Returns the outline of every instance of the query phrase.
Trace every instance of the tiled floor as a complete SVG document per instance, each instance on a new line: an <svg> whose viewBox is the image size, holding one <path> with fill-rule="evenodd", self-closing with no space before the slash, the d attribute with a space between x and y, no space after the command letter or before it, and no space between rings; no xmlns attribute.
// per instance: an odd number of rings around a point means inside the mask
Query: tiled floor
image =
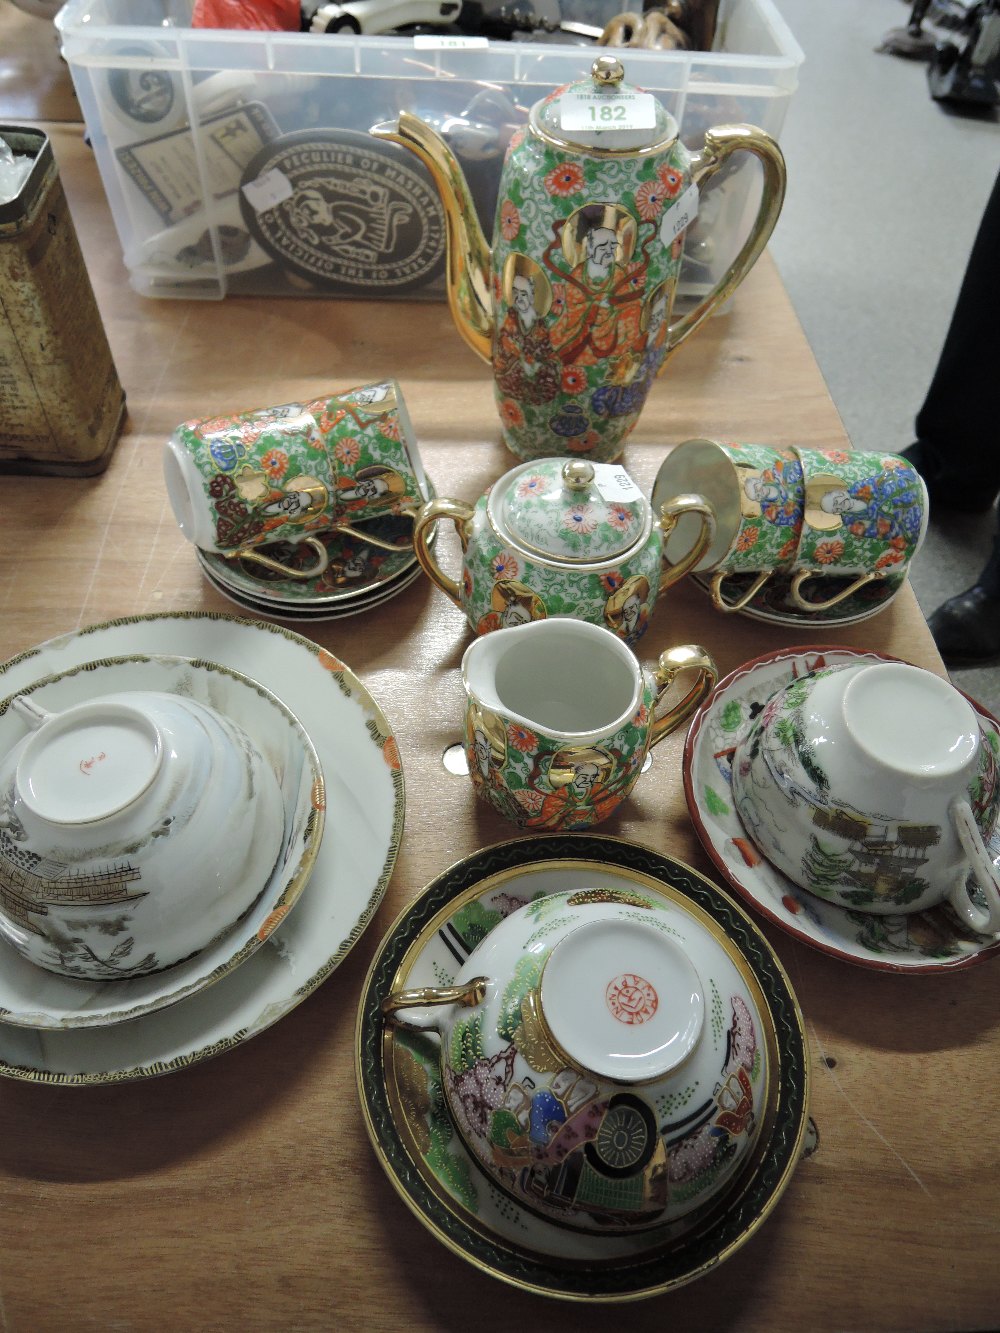
<svg viewBox="0 0 1000 1333"><path fill-rule="evenodd" d="M1000 164L1000 117L965 116L947 111L928 95L925 64L875 52L886 31L906 24L911 8L899 0L777 0L778 8L805 52L799 87L792 98L781 140L788 164L789 196L770 247L855 448L901 449L912 441L913 423L936 364L975 232ZM933 516L927 540L910 575L920 604L927 615L945 598L973 583L989 551L996 516L977 517ZM995 712L1000 710L1000 664L953 674L956 683ZM1000 448L999 436L984 447Z"/></svg>

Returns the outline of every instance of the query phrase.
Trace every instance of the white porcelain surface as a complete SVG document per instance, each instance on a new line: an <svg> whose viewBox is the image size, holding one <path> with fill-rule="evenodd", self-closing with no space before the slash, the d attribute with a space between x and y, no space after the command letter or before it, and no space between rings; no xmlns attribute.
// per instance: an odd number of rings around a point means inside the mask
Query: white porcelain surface
<svg viewBox="0 0 1000 1333"><path fill-rule="evenodd" d="M33 705L58 707L60 717L68 717L94 693L128 685L147 693L155 692L186 706L203 703L253 734L277 794L281 849L253 891L253 904L193 957L156 973L135 976L130 968L135 950L120 951L95 979L60 975L40 968L0 942L0 1022L44 1029L74 1028L118 1023L169 1005L220 979L259 948L297 900L308 879L324 831L323 776L315 750L295 716L257 682L221 666L166 655L154 658L110 659L37 682L23 696ZM11 709L0 717L0 737L23 724Z"/></svg>
<svg viewBox="0 0 1000 1333"><path fill-rule="evenodd" d="M941 972L972 966L1000 952L1000 937L973 933L946 907L892 916L864 913L824 900L802 889L761 855L747 834L733 802L730 786L734 751L770 699L788 683L826 665L893 661L882 655L833 646L784 648L744 664L720 682L693 720L684 746L684 791L692 821L713 864L729 885L768 919L803 942L841 960L875 970L911 973ZM980 727L994 752L1000 754L1000 724L980 706L973 704ZM1000 834L994 831L987 850L994 867L1000 868Z"/></svg>
<svg viewBox="0 0 1000 1333"><path fill-rule="evenodd" d="M142 687L142 664L121 663L116 669L97 669L74 679L75 701L66 707L50 702L60 697L59 677L0 708L0 937L36 965L71 977L106 980L155 972L195 955L233 927L256 901L275 868L283 838L284 810L277 778L246 731L207 703ZM199 669L184 662L180 671L195 677Z"/></svg>
<svg viewBox="0 0 1000 1333"><path fill-rule="evenodd" d="M398 1020L440 1031L444 1091L457 1126L480 1165L502 1187L530 1208L569 1225L607 1232L673 1222L719 1196L754 1147L771 1076L758 1001L726 949L701 921L681 907L614 890L598 878L578 891L538 899L502 920L468 958L455 978L457 987L485 977L485 994L479 1004L402 1010ZM666 1109L698 1104L705 1097L695 1138L660 1128Z"/></svg>
<svg viewBox="0 0 1000 1333"><path fill-rule="evenodd" d="M249 672L293 711L311 737L324 770L328 806L326 829L308 888L292 913L243 964L185 1002L114 1027L71 1032L37 1032L0 1023L0 1073L33 1081L78 1084L115 1082L158 1075L219 1054L262 1032L289 1012L330 976L358 939L381 900L391 874L403 826L403 779L396 743L377 704L346 666L316 645L279 626L211 613L181 613L129 618L55 638L0 667L0 689L11 694L47 674L104 657L131 654L179 653Z"/></svg>
<svg viewBox="0 0 1000 1333"><path fill-rule="evenodd" d="M1000 892L976 825L988 840L996 824L1000 797L996 756L982 737L973 707L951 684L928 672L905 663L877 662L825 667L778 690L734 752L732 794L744 826L764 855L796 883L822 897L860 911L888 914L924 910L947 900L973 928L989 933L1000 929ZM965 889L971 874L986 902L977 907Z"/></svg>

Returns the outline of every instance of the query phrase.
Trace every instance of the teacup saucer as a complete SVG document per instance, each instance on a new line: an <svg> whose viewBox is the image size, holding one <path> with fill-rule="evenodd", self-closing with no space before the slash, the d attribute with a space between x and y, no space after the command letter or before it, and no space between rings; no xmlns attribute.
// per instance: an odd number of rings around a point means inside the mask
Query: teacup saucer
<svg viewBox="0 0 1000 1333"><path fill-rule="evenodd" d="M251 736L280 781L284 829L281 852L248 913L198 954L162 971L129 978L127 955L107 962L108 979L90 981L57 974L36 966L0 940L0 1022L37 1029L74 1029L118 1024L171 1005L220 980L248 959L265 942L299 898L308 880L321 845L325 816L323 773L316 751L298 719L264 686L226 667L179 657L132 656L85 663L56 677L45 677L19 691L40 706L56 713L84 701L123 691L146 690L173 694L207 704L242 727ZM4 699L0 704L0 753L11 749L28 731L27 723Z"/></svg>
<svg viewBox="0 0 1000 1333"><path fill-rule="evenodd" d="M393 869L404 821L404 782L397 742L377 703L344 663L316 644L274 623L205 612L142 615L93 626L49 640L0 666L0 694L16 693L44 676L107 657L180 653L240 670L251 662L256 680L278 695L308 731L323 769L327 799L326 826L309 885L295 908L251 957L213 985L175 1005L111 1027L39 1032L0 1023L0 1074L35 1082L65 1085L105 1084L159 1076L213 1057L246 1042L284 1017L328 979L360 938L381 901Z"/></svg>
<svg viewBox="0 0 1000 1333"><path fill-rule="evenodd" d="M364 543L359 539L334 532L319 534L330 562L323 574L308 580L288 578L254 561L229 559L221 555L197 549L198 560L216 585L245 599L249 598L261 603L279 603L287 607L334 608L379 590L416 565L412 542L412 518L387 515L370 521L364 528L374 537L400 546L399 551L386 551ZM294 565L297 558L307 562L315 558L309 549L284 543L261 547L261 553Z"/></svg>
<svg viewBox="0 0 1000 1333"><path fill-rule="evenodd" d="M709 856L731 887L777 925L808 944L845 961L884 971L915 973L947 971L974 964L1000 951L1000 937L978 936L966 930L950 910L942 906L925 912L889 917L854 911L825 901L800 888L765 860L752 844L734 808L730 792L730 769L733 750L767 700L788 682L823 665L863 661L899 661L886 655L838 647L817 646L784 649L746 663L720 682L691 724L685 745L684 776L686 798L694 826ZM1000 749L1000 723L972 700L987 738ZM990 854L1000 863L1000 832L990 843Z"/></svg>
<svg viewBox="0 0 1000 1333"><path fill-rule="evenodd" d="M801 628L844 626L864 621L887 607L907 581L905 577L874 582L847 597L835 607L807 612L796 606L788 596L789 580L788 576L774 575L738 613L763 622ZM757 575L752 572L731 575L727 582L727 599L736 600L742 591L748 590ZM821 598L829 598L854 581L854 575L823 580ZM690 576L696 585L709 596L711 575L697 572Z"/></svg>
<svg viewBox="0 0 1000 1333"><path fill-rule="evenodd" d="M396 596L418 579L423 571L415 564L381 586L347 600L329 604L321 603L314 606L306 602L292 603L265 600L237 591L223 584L205 564L204 554L199 550L198 555L208 582L229 601L242 609L280 620L299 623L329 621L365 613Z"/></svg>
<svg viewBox="0 0 1000 1333"><path fill-rule="evenodd" d="M363 988L357 1027L357 1077L367 1129L380 1162L402 1199L434 1236L467 1261L514 1286L563 1299L626 1300L662 1292L689 1281L724 1259L753 1235L778 1201L798 1161L806 1131L808 1077L802 1016L784 973L760 931L727 895L685 865L640 846L608 837L575 834L539 836L507 842L474 854L436 878L395 922L380 945ZM439 1049L435 1037L387 1026L379 1008L384 995L403 986L448 985L471 950L503 916L542 894L597 886L682 901L711 926L760 995L760 1007L774 1025L768 1037L775 1072L761 1138L746 1168L722 1200L697 1218L631 1235L597 1235L572 1229L530 1212L482 1175L459 1136L440 1093Z"/></svg>

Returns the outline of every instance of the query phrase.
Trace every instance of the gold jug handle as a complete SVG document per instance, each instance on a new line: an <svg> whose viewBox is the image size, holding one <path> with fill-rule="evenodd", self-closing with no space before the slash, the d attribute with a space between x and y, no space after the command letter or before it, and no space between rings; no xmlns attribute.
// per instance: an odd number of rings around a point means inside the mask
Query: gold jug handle
<svg viewBox="0 0 1000 1333"><path fill-rule="evenodd" d="M414 552L425 574L462 610L461 591L458 582L449 576L441 569L431 548L431 537L438 520L450 519L458 531L464 554L468 543L467 526L473 517L474 509L463 502L447 499L436 499L427 502L418 510L414 523L413 540Z"/></svg>
<svg viewBox="0 0 1000 1333"><path fill-rule="evenodd" d="M699 187L714 174L734 152L747 151L759 159L763 169L763 186L759 208L749 235L730 266L714 287L693 310L668 327L665 354L658 373L685 339L699 327L715 308L728 298L748 274L767 244L781 211L786 185L785 161L777 142L763 130L745 123L714 127L706 131L704 149L691 158L692 181Z"/></svg>
<svg viewBox="0 0 1000 1333"><path fill-rule="evenodd" d="M711 598L714 606L722 612L736 612L741 610L749 604L771 578L774 571L770 570L761 571L753 581L748 590L734 601L727 601L724 597L722 591L722 582L732 571L722 570L714 572L710 585Z"/></svg>
<svg viewBox="0 0 1000 1333"><path fill-rule="evenodd" d="M808 601L801 595L801 589L807 580L814 577L823 577L816 570L806 569L797 572L792 578L789 590L790 599L797 608L807 612L824 611L835 607L847 598L869 584L883 579L886 575L886 570L872 570L861 575L845 589L824 601L818 602Z"/></svg>
<svg viewBox="0 0 1000 1333"><path fill-rule="evenodd" d="M486 995L487 978L479 976L464 984L444 987L433 986L392 992L383 998L380 1009L385 1016L395 1015L401 1010L414 1007L425 1007L457 1004L463 1007L474 1007L482 1003Z"/></svg>
<svg viewBox="0 0 1000 1333"><path fill-rule="evenodd" d="M718 673L714 658L700 645L682 645L662 652L654 676L658 687L655 708L678 675L685 671L694 671L698 674L694 685L681 700L664 714L654 717L650 731L650 749L690 717L708 695L715 685Z"/></svg>
<svg viewBox="0 0 1000 1333"><path fill-rule="evenodd" d="M317 577L328 569L329 557L326 547L318 538L311 537L304 539L303 544L310 547L317 554L317 564L303 569L293 569L273 558L262 554L255 548L242 548L221 553L226 559L233 560L239 559L254 562L292 579L307 580Z"/></svg>
<svg viewBox="0 0 1000 1333"><path fill-rule="evenodd" d="M658 596L682 578L701 561L714 539L716 527L715 515L705 498L697 494L681 494L661 505L658 519L663 539L663 549ZM684 557L674 565L666 561L665 552L667 539L680 517L685 514L696 514L702 518L701 527L696 541Z"/></svg>

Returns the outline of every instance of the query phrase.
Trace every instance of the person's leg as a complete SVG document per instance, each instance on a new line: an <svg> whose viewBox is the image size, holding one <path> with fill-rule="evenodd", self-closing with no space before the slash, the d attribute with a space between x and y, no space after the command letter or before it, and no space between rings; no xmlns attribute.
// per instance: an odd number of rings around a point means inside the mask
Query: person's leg
<svg viewBox="0 0 1000 1333"><path fill-rule="evenodd" d="M992 553L974 586L944 602L929 618L928 625L945 664L958 666L984 662L1000 657L1000 525L994 538Z"/></svg>
<svg viewBox="0 0 1000 1333"><path fill-rule="evenodd" d="M1000 260L1000 178L998 174L975 239L940 358L923 406L916 417L916 443L902 452L924 476L933 505L969 511L988 510L1000 490Z"/></svg>

